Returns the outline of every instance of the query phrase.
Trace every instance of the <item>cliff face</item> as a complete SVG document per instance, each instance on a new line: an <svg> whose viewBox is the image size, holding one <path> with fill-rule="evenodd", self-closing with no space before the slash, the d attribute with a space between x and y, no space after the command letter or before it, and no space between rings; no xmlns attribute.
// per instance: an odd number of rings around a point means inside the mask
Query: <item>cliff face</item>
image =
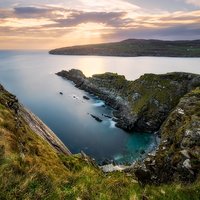
<svg viewBox="0 0 200 200"><path fill-rule="evenodd" d="M87 79L81 71L75 69L68 71L62 71L56 74L73 81L76 85L79 88L94 94L104 101L109 105L115 109L114 115L117 119L117 126L128 131L134 130L144 132L153 132L158 131L160 127L170 112L177 104L182 96L183 96L193 88L200 86L200 76L198 75L186 73L171 73L163 75L146 74L134 81L127 81L124 76L112 73L107 73L99 75L94 75Z"/></svg>
<svg viewBox="0 0 200 200"><path fill-rule="evenodd" d="M175 108L170 114L162 126L160 131L161 137L161 142L155 154L147 157L142 168L141 166L136 170L136 174L141 182L154 182L156 183L172 181L176 181L193 182L199 176L200 168L199 169L200 163L200 88L196 88L181 98L178 104Z"/></svg>
<svg viewBox="0 0 200 200"><path fill-rule="evenodd" d="M69 150L67 148L59 139L52 130L49 129L40 119L27 109L21 105L18 101L16 97L8 92L0 85L0 95L1 93L0 99L0 103L4 106L8 107L9 109L14 110L15 115L16 119L16 128L17 130L20 126L22 119L23 121L24 119L31 129L33 131L39 136L51 145L57 152L61 152L67 155L69 155L71 154Z"/></svg>
<svg viewBox="0 0 200 200"><path fill-rule="evenodd" d="M200 40L192 41L171 41L151 40L129 39L120 42L85 45L68 47L60 48L52 50L48 53L59 55L88 55L111 56L124 56L128 57L141 56L154 56L183 57L200 57Z"/></svg>

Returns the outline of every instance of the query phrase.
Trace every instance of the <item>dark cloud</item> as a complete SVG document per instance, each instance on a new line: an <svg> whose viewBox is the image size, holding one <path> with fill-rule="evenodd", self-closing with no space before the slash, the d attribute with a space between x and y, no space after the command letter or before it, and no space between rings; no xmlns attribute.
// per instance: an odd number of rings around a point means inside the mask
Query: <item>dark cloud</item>
<svg viewBox="0 0 200 200"><path fill-rule="evenodd" d="M77 13L72 13L69 18L63 19L61 19L53 20L58 23L57 24L56 26L60 27L73 26L80 25L78 24L91 22L96 23L101 23L105 24L109 26L117 27L122 26L126 26L126 25L130 19L123 19L126 13L124 12L75 12ZM55 26L54 24L53 26Z"/></svg>
<svg viewBox="0 0 200 200"><path fill-rule="evenodd" d="M150 39L155 39L174 40L179 40L190 39L188 40L195 39L199 39L200 32L200 28L198 24L185 25L175 24L173 26L169 27L148 28L142 27L144 28L135 28L124 30L116 29L113 34L107 35L107 39L119 40L120 39L121 40L129 38L134 38L143 39L141 38Z"/></svg>
<svg viewBox="0 0 200 200"><path fill-rule="evenodd" d="M12 10L6 9L0 9L0 18L12 18L10 17L19 18L23 18L27 19L34 18L34 19L47 18L52 21L56 22L56 24L52 25L48 25L48 27L70 27L78 25L82 23L94 22L95 23L102 23L107 25L116 27L125 26L130 22L132 21L132 19L124 18L124 16L128 13L124 12L84 12L84 11L68 9L56 7L36 7L30 6L28 7L16 7Z"/></svg>
<svg viewBox="0 0 200 200"><path fill-rule="evenodd" d="M32 7L15 7L14 10L14 14L18 16L20 16L26 18L34 17L38 16L42 16L47 14L52 11L51 10L51 9L44 8Z"/></svg>
<svg viewBox="0 0 200 200"><path fill-rule="evenodd" d="M63 8L46 6L42 7L30 6L26 6L28 7L15 7L12 9L6 9L0 8L0 18L9 18L13 17L18 18L24 18L28 19L32 18L36 19L43 18L56 19L63 16L65 12L66 13L72 12L76 13L76 10L67 9Z"/></svg>

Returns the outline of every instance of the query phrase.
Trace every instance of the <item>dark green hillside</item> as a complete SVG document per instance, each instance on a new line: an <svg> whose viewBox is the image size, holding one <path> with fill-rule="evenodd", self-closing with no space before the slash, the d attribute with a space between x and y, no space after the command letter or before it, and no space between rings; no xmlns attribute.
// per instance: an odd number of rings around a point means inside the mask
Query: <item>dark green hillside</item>
<svg viewBox="0 0 200 200"><path fill-rule="evenodd" d="M145 56L152 56L175 57L200 57L200 40L190 41L172 41L150 40L128 39L120 42L85 45L76 46L60 48L52 50L48 53L58 55L88 55L111 56L122 56L126 57Z"/></svg>

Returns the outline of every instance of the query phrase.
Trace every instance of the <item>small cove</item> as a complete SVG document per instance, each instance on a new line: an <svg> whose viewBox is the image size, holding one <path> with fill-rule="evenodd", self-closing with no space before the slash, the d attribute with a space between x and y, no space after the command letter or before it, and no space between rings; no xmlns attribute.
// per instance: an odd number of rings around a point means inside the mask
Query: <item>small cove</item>
<svg viewBox="0 0 200 200"><path fill-rule="evenodd" d="M156 73L163 73L173 71L187 71L195 73L199 73L198 63L200 63L200 58L155 58L151 57L129 58L109 57L87 56L53 56L43 51L24 52L22 51L0 51L0 57L1 61L0 66L0 82L11 92L17 95L20 101L33 112L41 118L58 136L73 153L78 153L82 150L87 154L94 158L100 163L106 160L112 160L119 164L130 163L138 159L143 155L144 151L148 152L154 147L156 138L153 134L141 133L135 133L131 134L119 129L114 126L115 122L106 116L112 116L112 109L108 107L99 99L85 92L74 87L72 83L61 78L54 74L63 69L79 68L88 76L98 73L102 73L110 71L125 75L127 79L132 80L147 72ZM97 116L103 120L101 123L92 118L90 114ZM88 101L83 98L83 95L91 97ZM60 91L64 95L59 95Z"/></svg>

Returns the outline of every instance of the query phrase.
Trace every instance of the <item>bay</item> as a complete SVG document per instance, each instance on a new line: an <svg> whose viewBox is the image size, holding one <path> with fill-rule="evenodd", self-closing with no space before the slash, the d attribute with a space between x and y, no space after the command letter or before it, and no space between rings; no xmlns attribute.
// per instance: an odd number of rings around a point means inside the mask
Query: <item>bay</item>
<svg viewBox="0 0 200 200"><path fill-rule="evenodd" d="M62 56L50 55L44 51L0 51L0 82L6 89L15 94L24 105L37 115L51 128L70 150L73 153L78 153L82 150L87 154L94 158L100 163L106 159L113 160L117 163L130 163L140 158L142 151L150 151L155 145L156 136L152 134L142 133L128 133L115 127L113 120L102 115L112 115L112 109L104 105L104 102L74 87L73 83L55 75L55 73L64 69L67 70L74 68L82 70L86 76L90 76L94 74L108 72L114 72L125 75L128 80L135 80L145 73L154 73L158 74L176 71L196 73L200 73L200 58L178 58L156 57L111 57L89 56ZM97 122L90 114L100 117L104 121L101 123ZM90 100L83 99L84 95L89 96ZM62 91L63 95L58 94Z"/></svg>

